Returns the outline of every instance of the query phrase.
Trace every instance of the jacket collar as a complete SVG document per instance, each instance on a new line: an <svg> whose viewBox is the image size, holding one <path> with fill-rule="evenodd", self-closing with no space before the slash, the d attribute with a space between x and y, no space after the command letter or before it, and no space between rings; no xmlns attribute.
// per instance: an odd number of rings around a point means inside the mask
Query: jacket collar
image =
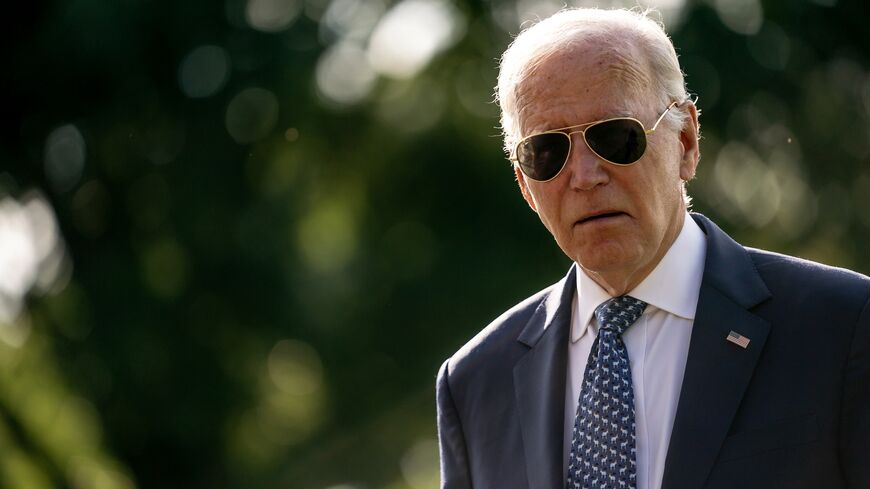
<svg viewBox="0 0 870 489"><path fill-rule="evenodd" d="M515 390L528 482L528 487L538 489L560 489L564 484L562 447L563 442L568 333L571 321L571 306L576 287L576 264L563 279L552 287L518 337L518 341L528 346L529 350L515 365L513 371Z"/></svg>

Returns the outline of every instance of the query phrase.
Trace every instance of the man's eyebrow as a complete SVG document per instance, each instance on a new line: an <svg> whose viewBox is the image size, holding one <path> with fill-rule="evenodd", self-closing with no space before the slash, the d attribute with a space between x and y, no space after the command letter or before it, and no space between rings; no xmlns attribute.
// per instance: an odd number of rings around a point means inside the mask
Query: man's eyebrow
<svg viewBox="0 0 870 489"><path fill-rule="evenodd" d="M544 128L531 131L527 134L533 134L581 126L614 118L620 118L624 117L639 118L636 111L622 107L614 109L608 109L599 114L595 117L587 120L574 122L568 121L562 125L548 123Z"/></svg>

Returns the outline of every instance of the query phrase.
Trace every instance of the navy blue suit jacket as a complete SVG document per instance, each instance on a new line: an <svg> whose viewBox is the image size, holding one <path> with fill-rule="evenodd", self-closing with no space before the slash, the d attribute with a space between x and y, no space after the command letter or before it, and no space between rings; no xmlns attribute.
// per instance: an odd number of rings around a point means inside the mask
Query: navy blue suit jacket
<svg viewBox="0 0 870 489"><path fill-rule="evenodd" d="M706 261L684 378L663 477L663 489L841 488L870 489L870 279L862 275L782 255L741 247L704 216L692 214L708 238ZM437 378L438 431L441 450L442 487L448 489L561 489L564 483L563 448L567 347L576 272L574 266L565 278L504 313L443 364ZM725 340L732 330L752 340L745 349Z"/></svg>

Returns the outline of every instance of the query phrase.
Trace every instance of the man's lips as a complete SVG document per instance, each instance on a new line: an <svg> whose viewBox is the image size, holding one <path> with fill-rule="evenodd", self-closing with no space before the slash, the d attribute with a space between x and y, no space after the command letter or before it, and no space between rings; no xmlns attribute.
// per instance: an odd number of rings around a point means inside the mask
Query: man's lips
<svg viewBox="0 0 870 489"><path fill-rule="evenodd" d="M576 220L576 224L584 224L586 223L604 219L622 216L626 215L624 212L611 210L606 210L593 213L582 218L577 221Z"/></svg>

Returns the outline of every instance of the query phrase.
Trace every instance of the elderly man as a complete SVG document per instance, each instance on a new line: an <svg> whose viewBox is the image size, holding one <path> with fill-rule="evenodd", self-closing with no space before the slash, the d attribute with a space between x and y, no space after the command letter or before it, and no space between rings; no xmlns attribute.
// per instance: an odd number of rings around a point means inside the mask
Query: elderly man
<svg viewBox="0 0 870 489"><path fill-rule="evenodd" d="M870 488L870 279L855 273L738 245L705 216L689 214L685 187L699 164L698 112L687 95L674 48L660 25L637 12L578 9L560 12L522 32L503 56L498 85L505 141L522 195L574 265L561 281L523 301L496 319L443 365L437 379L438 420L443 488L497 489L616 488L658 489L745 488Z"/></svg>

